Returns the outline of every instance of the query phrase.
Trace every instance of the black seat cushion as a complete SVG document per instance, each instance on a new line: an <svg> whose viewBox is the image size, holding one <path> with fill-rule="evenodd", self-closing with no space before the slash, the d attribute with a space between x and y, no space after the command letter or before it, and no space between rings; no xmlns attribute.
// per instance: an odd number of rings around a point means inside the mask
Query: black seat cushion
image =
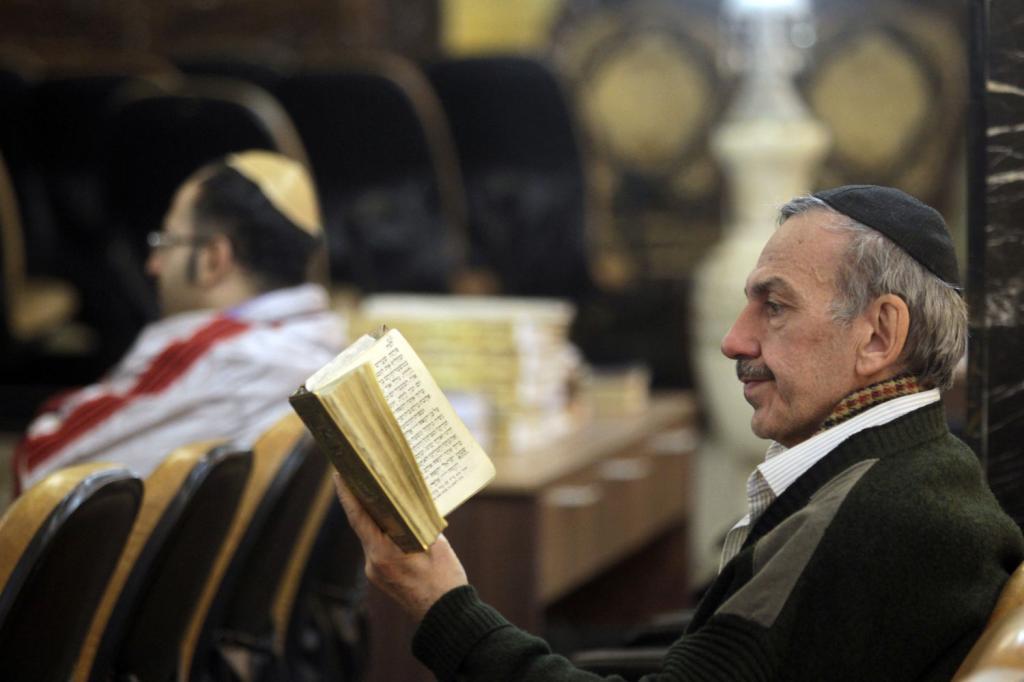
<svg viewBox="0 0 1024 682"><path fill-rule="evenodd" d="M118 607L112 615L93 669L93 675L102 678L113 670L118 676L134 675L139 679L171 680L177 669L179 648L194 607L233 519L251 467L251 453L219 453L206 467L200 466L185 483L141 553L123 591Z"/></svg>
<svg viewBox="0 0 1024 682"><path fill-rule="evenodd" d="M425 128L409 95L395 82L379 73L337 70L299 73L282 82L276 93L294 121L310 156L328 236L332 279L353 283L366 291L443 291L451 265L450 236L440 206L440 192Z"/></svg>
<svg viewBox="0 0 1024 682"><path fill-rule="evenodd" d="M104 476L90 486L96 490L81 489L54 513L26 551L0 600L0 658L3 662L3 678L14 680L56 680L68 678L93 615L126 540L142 497L142 483L123 472L117 475Z"/></svg>
<svg viewBox="0 0 1024 682"><path fill-rule="evenodd" d="M492 269L499 277L504 293L579 297L590 285L585 242L586 207L584 176L570 109L553 72L540 61L515 56L444 60L430 66L427 73L438 94L451 125L469 201L469 221L473 265Z"/></svg>

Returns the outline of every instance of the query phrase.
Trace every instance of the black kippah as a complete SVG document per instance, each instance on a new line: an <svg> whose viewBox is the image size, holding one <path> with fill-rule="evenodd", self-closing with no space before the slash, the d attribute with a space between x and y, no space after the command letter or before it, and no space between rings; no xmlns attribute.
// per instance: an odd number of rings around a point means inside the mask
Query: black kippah
<svg viewBox="0 0 1024 682"><path fill-rule="evenodd" d="M939 212L915 198L895 188L870 185L847 185L813 194L834 209L883 234L903 249L913 258L946 283L958 286L959 280L955 251L949 232L943 219Z"/></svg>

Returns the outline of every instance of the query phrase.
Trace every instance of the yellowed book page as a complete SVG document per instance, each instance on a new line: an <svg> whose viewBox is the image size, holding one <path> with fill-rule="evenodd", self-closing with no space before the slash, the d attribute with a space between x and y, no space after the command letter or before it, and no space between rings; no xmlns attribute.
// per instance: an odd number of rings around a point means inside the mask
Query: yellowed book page
<svg viewBox="0 0 1024 682"><path fill-rule="evenodd" d="M426 547L393 502L375 473L367 466L362 457L342 431L338 420L316 394L308 392L298 392L290 397L291 404L307 425L319 445L330 459L333 466L344 478L379 526L406 552L417 551Z"/></svg>
<svg viewBox="0 0 1024 682"><path fill-rule="evenodd" d="M389 461L388 465L402 484L402 494L408 508L410 517L419 527L418 533L430 543L446 525L445 520L438 514L427 486L413 454L379 385L371 364L361 365L353 375L354 383L358 382L359 405L364 409L364 418L382 445L382 453Z"/></svg>
<svg viewBox="0 0 1024 682"><path fill-rule="evenodd" d="M361 380L358 370L346 377L320 399L334 418L358 454L381 483L396 509L418 538L429 544L435 539L444 520L432 518L431 510L416 509L417 499L422 497L418 489L423 483L415 479L419 474L409 472L403 460L407 455L401 454L401 444L396 444L382 422L390 415L387 404L376 407L374 400L384 400Z"/></svg>
<svg viewBox="0 0 1024 682"><path fill-rule="evenodd" d="M392 329L385 334L368 354L381 389L414 455L440 514L445 516L489 482L495 475L493 464L456 414L445 396L409 344L397 330Z"/></svg>
<svg viewBox="0 0 1024 682"><path fill-rule="evenodd" d="M324 390L331 383L337 381L364 361L363 354L374 346L376 340L370 334L364 334L329 362L308 378L305 384L306 389L313 392Z"/></svg>
<svg viewBox="0 0 1024 682"><path fill-rule="evenodd" d="M353 449L379 483L385 493L405 520L410 523L408 512L400 502L401 498L407 497L407 487L397 478L395 470L386 457L381 457L382 445L373 432L364 426L366 419L358 413L362 410L355 409L351 398L339 392L332 392L319 396L322 404L343 433Z"/></svg>

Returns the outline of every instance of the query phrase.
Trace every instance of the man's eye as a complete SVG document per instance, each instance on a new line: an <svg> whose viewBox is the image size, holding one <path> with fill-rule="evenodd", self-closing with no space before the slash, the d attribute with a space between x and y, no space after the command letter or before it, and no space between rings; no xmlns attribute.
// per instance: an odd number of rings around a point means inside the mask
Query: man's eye
<svg viewBox="0 0 1024 682"><path fill-rule="evenodd" d="M765 305L770 315L776 315L782 312L783 306L780 304L770 300L765 301Z"/></svg>

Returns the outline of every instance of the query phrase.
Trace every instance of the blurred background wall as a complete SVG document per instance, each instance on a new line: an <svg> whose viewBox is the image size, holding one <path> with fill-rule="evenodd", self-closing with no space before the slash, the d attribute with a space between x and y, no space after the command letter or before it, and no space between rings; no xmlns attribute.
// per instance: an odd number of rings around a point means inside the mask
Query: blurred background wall
<svg viewBox="0 0 1024 682"><path fill-rule="evenodd" d="M689 274L718 235L728 190L709 150L709 137L734 88L735 76L721 67L730 39L715 0L379 0L227 0L157 1L8 0L0 5L0 36L5 52L46 60L51 53L120 52L129 58L153 55L172 62L213 55L288 67L366 48L392 51L421 63L447 56L512 53L536 56L554 67L575 114L594 212L587 226L587 252L597 290L582 303L577 337L597 362L645 361L652 366L656 385L691 385L686 328ZM816 177L817 187L856 181L895 184L940 207L964 244L963 122L966 110L966 3L949 0L822 0L813 4L818 33L798 85L815 113L831 129L834 145Z"/></svg>
<svg viewBox="0 0 1024 682"><path fill-rule="evenodd" d="M42 398L62 386L90 382L117 358L143 323L155 314L142 273L138 233L158 227L170 191L193 160L173 137L130 139L125 118L92 139L103 107L89 105L76 113L47 94L47 83L90 76L73 101L93 103L115 91L107 77L143 79L128 96L119 80L116 102L140 98L139 89L186 92L196 112L210 85L182 87L185 77L216 75L235 101L258 102L274 130L267 144L311 161L328 215L372 226L386 243L371 244L383 266L332 235L330 278L357 295L382 290L455 291L561 297L572 301L577 312L571 338L593 366L639 364L649 369L654 386L704 389L692 371L694 271L723 233L732 196L710 141L737 89L736 31L714 0L8 0L0 5L0 70L30 101L28 129L45 130L34 148L18 133L9 94L0 108L0 145L19 199L27 275L64 281L78 292L70 332L48 336L42 346L8 337L0 379L5 430L19 431ZM820 0L812 3L813 24L788 37L805 55L795 83L812 114L829 130L831 143L807 190L847 183L893 184L940 208L952 229L965 266L965 123L967 112L967 3L954 0ZM371 111L325 120L329 102L305 96L294 77L374 54L375 70L418 102L416 116L427 131L418 137ZM514 75L505 62L462 94L446 89L445 62L510 55L531 59L553 75L556 90L522 90L517 100L498 105L482 95L509 85ZM462 119L436 105L438 100L503 110L506 124L479 130L477 112ZM126 190L130 179L155 166L173 170L141 189ZM430 258L409 257L396 269L392 248L405 242ZM489 146L504 152L506 167L484 167ZM953 393L951 419L963 423L963 408ZM323 145L307 134L314 124L327 131ZM247 81L244 97L222 78ZM388 280L389 269L423 276ZM707 526L711 536L729 526L721 519ZM564 103L568 121L550 106L554 100ZM736 429L745 429L747 415L736 415ZM774 218L771 207L763 207L766 227ZM383 130L360 129L370 119ZM431 208L430 221L415 210ZM743 505L739 489L731 506Z"/></svg>

